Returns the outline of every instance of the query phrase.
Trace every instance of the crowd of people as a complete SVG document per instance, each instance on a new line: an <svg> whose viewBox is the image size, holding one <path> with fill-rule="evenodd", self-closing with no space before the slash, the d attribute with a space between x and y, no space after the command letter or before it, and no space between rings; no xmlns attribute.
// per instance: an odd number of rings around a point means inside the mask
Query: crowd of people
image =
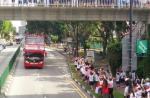
<svg viewBox="0 0 150 98"><path fill-rule="evenodd" d="M83 81L84 81L90 85L91 86L91 90L92 89L96 92L94 93L98 93L102 95L103 97L104 98L114 98L113 93L114 84L113 82L113 78L109 72L110 71L106 71L103 67L97 68L95 68L92 62L89 63L87 59L80 57L76 57L74 60L74 65L76 66L76 70L79 72L82 77Z"/></svg>
<svg viewBox="0 0 150 98"><path fill-rule="evenodd" d="M77 7L90 7L88 6L97 7L120 7L118 8L123 7L129 7L130 5L130 0L12 0L13 5L14 4L25 5L31 6L29 5L43 5L47 6L60 5L68 6ZM150 0L132 0L133 2L133 7L139 7L137 8L144 7L150 7Z"/></svg>
<svg viewBox="0 0 150 98"><path fill-rule="evenodd" d="M127 98L150 98L150 79L148 78L145 79L141 78L141 79L137 76L135 71L132 71L130 75L129 74L130 78L127 76L126 77L126 73L123 71L117 71L116 76L116 86L119 87L120 87L124 88L124 97Z"/></svg>
<svg viewBox="0 0 150 98"><path fill-rule="evenodd" d="M149 78L143 79L139 79L137 76L135 71L134 71L130 74L132 75L127 76L125 71L120 70L116 72L116 76L114 78L111 74L110 71L106 70L107 69L103 67L97 68L96 69L91 61L90 64L86 58L79 57L75 57L73 61L76 69L80 74L82 77L83 81L84 81L90 85L91 87L95 92L96 93L98 93L102 95L102 98L115 98L113 94L113 89L116 88L122 90L120 89L124 90L122 92L124 96L124 98L150 98L150 80ZM130 76L130 78L128 77Z"/></svg>

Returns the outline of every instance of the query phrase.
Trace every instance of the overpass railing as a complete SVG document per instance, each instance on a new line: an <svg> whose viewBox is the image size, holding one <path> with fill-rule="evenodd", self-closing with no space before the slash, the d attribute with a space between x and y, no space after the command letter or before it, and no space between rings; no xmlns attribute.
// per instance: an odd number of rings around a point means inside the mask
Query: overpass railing
<svg viewBox="0 0 150 98"><path fill-rule="evenodd" d="M0 0L0 6L10 6L10 7L14 6L19 7L17 6L21 7L19 6L32 7L42 6L45 7L90 7L88 8L93 7L110 8L129 8L130 4L130 0L9 0L12 2L3 2L8 0ZM150 8L150 0L132 0L133 2L133 7L138 8Z"/></svg>

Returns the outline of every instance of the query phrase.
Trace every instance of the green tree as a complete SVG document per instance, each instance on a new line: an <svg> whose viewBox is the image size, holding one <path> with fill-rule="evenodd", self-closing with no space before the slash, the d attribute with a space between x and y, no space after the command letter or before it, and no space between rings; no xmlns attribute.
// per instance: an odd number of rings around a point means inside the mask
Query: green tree
<svg viewBox="0 0 150 98"><path fill-rule="evenodd" d="M97 25L97 28L99 32L99 34L103 48L103 52L104 56L106 55L106 51L108 43L109 41L110 43L113 38L110 37L113 37L112 30L113 32L114 28L113 22L102 22L102 23Z"/></svg>
<svg viewBox="0 0 150 98"><path fill-rule="evenodd" d="M98 37L98 31L96 25L100 24L102 22L84 22L82 25L80 37L82 39L81 43L82 42L84 50L84 54L86 54L86 49L90 48L90 46L89 48L90 44L94 44L96 42L100 42L100 37Z"/></svg>
<svg viewBox="0 0 150 98"><path fill-rule="evenodd" d="M120 42L114 42L116 43L112 43L108 45L107 56L111 69L112 74L115 75L116 71L116 69L120 67L122 62L121 63L122 59L121 60L122 56L122 51L121 53L122 49L121 44Z"/></svg>
<svg viewBox="0 0 150 98"><path fill-rule="evenodd" d="M0 25L1 25L0 32L1 38L3 38L7 40L11 39L10 38L11 33L13 32L13 28L12 24L9 20L5 20L1 22Z"/></svg>
<svg viewBox="0 0 150 98"><path fill-rule="evenodd" d="M50 23L47 21L27 21L27 26L26 26L29 32L32 33L44 33L42 32L46 33L50 31L48 30L52 29L48 27L50 27Z"/></svg>
<svg viewBox="0 0 150 98"><path fill-rule="evenodd" d="M90 47L87 46L89 46L89 42L91 41L95 41L95 39L92 39L97 37L93 37L98 31L95 25L96 25L96 22L86 21L88 22L83 21L79 21L75 22L69 22L67 23L68 29L69 32L67 36L70 37L74 38L73 39L73 41L75 44L74 48L75 46L78 52L77 46L78 48L79 42L83 45L84 51L84 55L86 55L86 49Z"/></svg>
<svg viewBox="0 0 150 98"><path fill-rule="evenodd" d="M28 30L28 32L33 33L43 33L48 36L52 35L50 34L57 35L58 35L58 40L61 41L61 39L62 39L66 36L63 36L67 34L64 34L68 32L68 30L66 24L66 22L62 22L50 21L27 21L27 26L26 26Z"/></svg>
<svg viewBox="0 0 150 98"><path fill-rule="evenodd" d="M126 32L128 28L127 23L124 21L116 21L118 22L114 22L115 29L117 37L117 40L121 41L121 40L123 36L122 32Z"/></svg>

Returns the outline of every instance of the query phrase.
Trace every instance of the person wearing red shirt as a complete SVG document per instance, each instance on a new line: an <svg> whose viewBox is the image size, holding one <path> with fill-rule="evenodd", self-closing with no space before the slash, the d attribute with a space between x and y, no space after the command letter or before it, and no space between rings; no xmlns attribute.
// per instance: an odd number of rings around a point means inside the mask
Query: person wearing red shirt
<svg viewBox="0 0 150 98"><path fill-rule="evenodd" d="M109 98L109 93L108 82L105 78L103 81L102 90L102 98Z"/></svg>

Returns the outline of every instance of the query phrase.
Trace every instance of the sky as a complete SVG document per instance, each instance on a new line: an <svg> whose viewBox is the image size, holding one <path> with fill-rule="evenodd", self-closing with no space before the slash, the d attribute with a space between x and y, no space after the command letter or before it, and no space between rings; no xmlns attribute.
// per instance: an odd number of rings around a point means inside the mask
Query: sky
<svg viewBox="0 0 150 98"><path fill-rule="evenodd" d="M26 21L14 20L16 21L13 20L12 22L11 20L13 27L17 27L16 28L17 33L19 30L20 25L21 26L25 26L26 25Z"/></svg>

